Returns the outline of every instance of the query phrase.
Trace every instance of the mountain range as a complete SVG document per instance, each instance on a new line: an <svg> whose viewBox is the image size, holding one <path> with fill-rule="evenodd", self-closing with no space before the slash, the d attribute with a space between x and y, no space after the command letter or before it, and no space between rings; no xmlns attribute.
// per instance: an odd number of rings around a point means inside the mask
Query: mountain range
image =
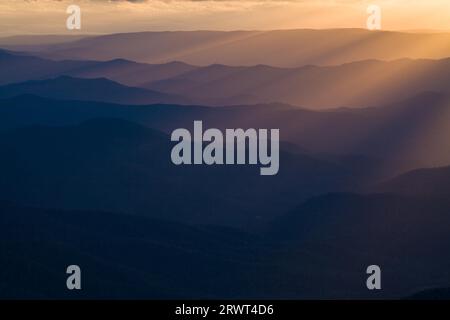
<svg viewBox="0 0 450 320"><path fill-rule="evenodd" d="M434 60L413 60L405 59L388 62L384 61L369 60L328 67L306 66L295 68L280 68L264 65L237 67L216 64L205 67L197 67L179 62L174 62L158 65L153 65L120 59L105 61L77 61L71 60L55 61L8 51L0 51L0 65L3 70L0 80L0 84L15 84L32 80L47 80L63 76L69 76L75 78L105 78L119 83L125 86L138 87L158 92L160 96L157 102L174 103L191 103L214 106L276 102L290 104L316 110L341 107L362 107L386 105L405 99L425 91L450 93L450 59ZM99 89L95 100L111 102L105 94ZM129 92L131 98L125 103L135 103L134 92ZM136 99L144 103L151 103L152 99ZM15 90L5 89L13 94ZM359 87L356 94L354 87Z"/></svg>
<svg viewBox="0 0 450 320"><path fill-rule="evenodd" d="M82 79L65 76L61 76L56 78L44 80L35 80L14 84L5 85L0 87L0 98L8 98L28 94L51 98L67 100L92 101L100 101L112 103L139 104L174 103L182 104L187 103L189 100L174 94L168 94L146 89L125 86L105 78L87 79Z"/></svg>
<svg viewBox="0 0 450 320"><path fill-rule="evenodd" d="M449 201L444 199L405 197L382 194L369 195L343 194L329 194L312 198L276 220L264 233L254 234L216 226L193 226L146 217L109 212L48 209L19 206L9 203L0 203L0 247L0 259L8 262L0 271L0 298L71 299L115 299L124 297L138 299L187 299L193 296L206 299L313 299L384 299L446 297L445 290L424 290L444 285L450 262L445 254L449 249ZM60 268L75 261L83 266L84 275L95 273L96 277L87 277L83 282L83 290L76 295L57 284L65 282L65 275ZM377 292L366 290L364 279L366 266L375 262L380 265L383 273L382 284L386 289ZM9 275L20 272L21 277L14 278ZM24 256L30 262L24 265Z"/></svg>
<svg viewBox="0 0 450 320"><path fill-rule="evenodd" d="M216 31L148 32L82 36L23 36L0 39L0 185L0 261L6 261L0 270L0 298L225 299L357 299L447 297L450 280L449 237L450 123L450 33L395 32L337 29L333 30ZM259 166L246 165L226 166L174 165L170 159L172 130L183 128L191 131L196 120L201 120L205 129L280 129L280 172L274 176L259 176ZM83 291L79 294L65 290L65 266L75 263L83 266ZM366 290L366 266L374 264L381 266L383 291Z"/></svg>
<svg viewBox="0 0 450 320"><path fill-rule="evenodd" d="M221 64L233 66L246 66L262 64L280 67L296 67L308 65L334 65L370 59L391 60L407 58L418 59L440 59L450 56L450 52L446 44L450 42L450 35L446 33L424 33L381 31L374 32L362 29L338 29L318 30L302 29L298 30L249 31L191 31L122 33L87 37L83 39L50 44L44 40L42 45L33 43L29 45L12 44L8 41L0 42L2 47L14 50L33 52L41 56L59 59L96 60L110 60L119 58L148 63L157 64L180 61L190 64L204 66L215 64Z"/></svg>
<svg viewBox="0 0 450 320"><path fill-rule="evenodd" d="M311 154L326 155L361 155L379 159L386 164L383 170L389 174L422 167L445 166L450 160L446 149L448 145L447 137L450 118L448 112L450 105L448 95L432 92L426 92L412 98L389 106L359 109L337 109L325 111L313 111L282 104L271 104L247 106L235 106L216 108L198 106L160 105L136 106L76 101L63 101L41 98L34 96L22 96L0 101L0 128L12 128L27 125L59 125L76 124L90 119L109 117L133 121L169 134L176 128L190 128L195 120L202 119L206 128L277 128L281 130L281 140L293 144Z"/></svg>
<svg viewBox="0 0 450 320"><path fill-rule="evenodd" d="M352 190L364 181L364 171L348 163L343 164L297 152L284 151L283 144L280 157L283 170L270 180L270 188L263 182L268 180L258 174L258 167L249 165L237 166L174 166L170 160L171 143L169 137L164 134L128 121L110 118L97 118L71 126L32 126L4 131L0 136L0 147L4 156L0 161L2 180L0 184L1 199L36 207L61 207L74 210L88 210L124 212L194 224L205 223L255 228L309 196L333 190ZM259 202L260 197L267 199L264 203Z"/></svg>

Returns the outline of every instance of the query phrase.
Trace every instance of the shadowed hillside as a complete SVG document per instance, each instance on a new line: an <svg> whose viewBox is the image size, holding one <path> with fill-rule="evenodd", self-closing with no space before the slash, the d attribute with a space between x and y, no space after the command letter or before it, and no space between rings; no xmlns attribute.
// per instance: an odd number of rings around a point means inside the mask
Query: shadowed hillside
<svg viewBox="0 0 450 320"><path fill-rule="evenodd" d="M267 234L251 235L231 229L208 226L191 226L144 217L107 212L36 209L0 203L0 258L9 263L0 270L0 296L10 298L167 298L248 298L319 298L323 299L348 298L370 299L410 297L426 288L435 287L449 279L450 260L444 253L449 250L450 203L445 200L378 195L334 194L313 198L273 224ZM65 267L75 262L83 268L83 291L74 293L65 289ZM366 267L372 264L380 265L383 273L382 290L377 292L369 291L365 288ZM427 292L415 296L421 298L441 296L446 293ZM9 276L18 272L22 275L17 278Z"/></svg>
<svg viewBox="0 0 450 320"><path fill-rule="evenodd" d="M255 270L259 276L274 269L267 261L261 262L263 256L256 237L225 228L185 226L181 224L128 215L107 212L54 210L20 207L5 203L0 203L0 261L9 261L0 268L0 297L11 299L46 299L127 298L150 299L202 297L206 298L250 296L263 296L262 291L266 284L253 282L257 277ZM66 290L66 267L75 262L83 268L83 289L80 293ZM208 280L216 275L221 275L214 283ZM272 288L276 290L274 278ZM11 276L20 273L20 277Z"/></svg>
<svg viewBox="0 0 450 320"><path fill-rule="evenodd" d="M0 135L0 147L3 151L0 169L2 177L0 185L1 199L32 206L87 210L101 210L130 213L191 223L210 223L255 228L310 196L334 190L353 190L364 181L365 172L359 168L319 159L308 155L281 151L280 158L281 170L277 176L266 177L259 174L259 166L244 165L236 166L175 166L170 158L172 144L169 136L127 121L115 119L95 119L75 126L57 127L35 126L6 131Z"/></svg>
<svg viewBox="0 0 450 320"><path fill-rule="evenodd" d="M450 201L446 198L426 197L422 196L414 197L380 194L368 195L346 194L329 194L310 199L288 214L274 222L269 229L269 237L273 237L285 243L286 255L281 255L285 260L287 255L291 265L300 265L307 255L309 264L315 261L319 264L324 277L316 282L323 284L324 292L329 292L339 285L351 291L361 287L361 278L355 277L359 273L361 277L367 266L374 264L381 266L383 274L383 292L404 292L400 296L406 297L427 288L448 282L449 276L450 258L445 254L450 248L449 232L450 228ZM340 275L332 276L325 274L334 270ZM310 274L314 274L314 270L309 270Z"/></svg>
<svg viewBox="0 0 450 320"><path fill-rule="evenodd" d="M389 192L407 195L423 195L448 196L450 195L450 167L443 167L441 168L435 168L419 169L405 173L381 184L376 187L377 190L381 190L385 192Z"/></svg>
<svg viewBox="0 0 450 320"><path fill-rule="evenodd" d="M428 92L398 103L383 107L359 109L337 109L325 111L312 111L285 105L275 104L213 108L193 106L161 105L139 106L128 106L89 102L48 100L31 96L24 96L0 101L0 128L11 128L34 124L51 125L59 125L76 124L86 120L102 117L112 117L133 121L158 130L168 133L177 128L191 128L194 120L202 120L205 128L279 128L281 133L281 140L295 144L310 154L347 155L361 155L388 161L383 171L389 175L416 168L434 166L444 166L450 163L448 136L450 127L449 100L447 96L438 93Z"/></svg>
<svg viewBox="0 0 450 320"><path fill-rule="evenodd" d="M0 98L4 99L21 95L37 95L43 97L67 100L98 101L114 103L133 104L175 103L178 104L189 103L189 100L177 95L167 94L145 89L125 86L104 78L90 79L83 79L64 76L58 78L36 81L30 81L22 83L12 84L0 87Z"/></svg>

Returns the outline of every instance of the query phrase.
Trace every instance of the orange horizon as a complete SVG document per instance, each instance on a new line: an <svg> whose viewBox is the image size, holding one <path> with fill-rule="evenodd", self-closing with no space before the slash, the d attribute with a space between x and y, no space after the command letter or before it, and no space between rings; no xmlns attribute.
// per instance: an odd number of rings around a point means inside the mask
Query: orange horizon
<svg viewBox="0 0 450 320"><path fill-rule="evenodd" d="M450 32L450 3L445 0L429 0L425 2L420 0L382 0L376 1L340 0L336 1L320 0L312 2L291 0L237 0L205 1L179 0L170 1L162 0L152 0L136 2L123 1L64 0L60 1L52 0L27 1L23 0L2 0L0 4L0 36L43 34L105 34L150 31L182 31L205 30L230 31L241 30L257 31L303 29L365 29L368 16L367 7L372 4L379 5L382 14L381 29L387 31L408 32L445 33ZM82 28L78 31L68 31L65 25L66 9L69 4L79 5L82 10Z"/></svg>

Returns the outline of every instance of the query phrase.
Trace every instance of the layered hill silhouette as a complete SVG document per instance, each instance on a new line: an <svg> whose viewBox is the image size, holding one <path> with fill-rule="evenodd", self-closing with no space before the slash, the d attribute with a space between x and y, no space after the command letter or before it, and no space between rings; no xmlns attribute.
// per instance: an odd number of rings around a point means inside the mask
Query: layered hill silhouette
<svg viewBox="0 0 450 320"><path fill-rule="evenodd" d="M175 299L187 299L193 295L205 298L259 296L267 284L252 282L264 273L272 269L267 257L261 267L257 237L224 228L187 226L182 224L118 213L91 211L73 211L24 207L0 202L0 238L2 245L0 255L1 261L8 261L0 270L0 297L4 299L74 299L74 294L59 284L66 282L64 269L60 272L61 267L77 261L85 275L94 274L97 276L83 276L83 290L76 295L78 299L132 299ZM225 275L213 283L207 279L214 274ZM275 276L273 276L271 293L275 295ZM10 277L19 272L21 277Z"/></svg>
<svg viewBox="0 0 450 320"><path fill-rule="evenodd" d="M109 212L57 210L19 206L9 203L0 203L0 236L2 247L0 257L8 263L0 271L1 287L0 296L7 298L75 298L60 283L66 282L61 267L77 261L86 274L96 273L97 277L86 277L79 298L126 298L185 299L193 297L224 299L259 298L292 298L349 299L445 297L447 290L421 291L441 283L450 263L446 253L449 249L449 215L450 203L446 200L385 195L329 194L308 200L296 209L272 223L266 233L252 235L232 229L207 226L192 226L140 216ZM363 282L366 267L374 263L382 267L384 289L375 293L367 290ZM9 275L20 271L21 277L14 279ZM23 264L24 255L29 263Z"/></svg>
<svg viewBox="0 0 450 320"><path fill-rule="evenodd" d="M65 279L64 267L76 261L90 277L85 278L79 298L196 299L403 298L448 297L450 233L450 139L450 33L393 32L342 29L322 30L143 32L84 37L41 36L0 39L0 78L0 261L9 261L0 270L0 298L74 298L63 286ZM259 176L260 166L175 166L171 161L171 131L180 128L192 129L194 120L202 120L204 128L280 129L280 170L277 176ZM368 291L365 285L367 265L381 266L383 291Z"/></svg>
<svg viewBox="0 0 450 320"><path fill-rule="evenodd" d="M390 62L378 61L364 61L329 67L308 66L297 68L276 68L262 65L249 67L232 67L221 65L213 65L188 71L177 76L143 85L143 87L165 92L190 96L200 103L213 104L226 104L265 103L277 102L286 103L312 109L322 109L340 107L359 107L378 106L395 102L426 91L450 92L450 59L438 60L410 60L404 59Z"/></svg>
<svg viewBox="0 0 450 320"><path fill-rule="evenodd" d="M361 29L304 30L249 31L233 31L229 32L209 31L159 32L125 33L91 37L67 43L29 47L27 51L34 51L43 56L60 59L74 59L107 60L119 58L142 62L157 64L175 61L180 61L190 64L206 66L216 63L235 66L262 64L283 67L297 67L310 64L319 65L333 65L369 59L391 60L406 58L425 58L438 59L450 56L450 52L446 44L450 42L450 33L406 33L385 31L373 32ZM7 46L11 49L24 47Z"/></svg>
<svg viewBox="0 0 450 320"><path fill-rule="evenodd" d="M21 52L16 52L5 50L0 50L0 65L2 72L0 75L0 84L8 84L33 80L40 80L64 76L69 76L83 78L106 78L130 86L138 86L151 82L166 79L194 69L195 67L178 62L173 62L160 65L154 65L139 63L122 59L116 59L108 61L74 60L65 60L59 61L44 59L28 54Z"/></svg>
<svg viewBox="0 0 450 320"><path fill-rule="evenodd" d="M135 122L168 133L178 128L191 128L194 120L202 120L205 128L210 127L222 129L231 128L279 128L281 133L281 140L292 143L310 154L347 155L362 155L387 161L383 170L389 175L423 167L446 166L450 161L447 151L448 146L449 110L450 105L448 96L432 92L427 92L395 104L381 107L358 109L339 109L324 111L314 111L296 108L288 105L274 104L212 108L196 106L163 105L135 106L112 105L103 103L73 101L61 101L44 99L33 96L23 96L0 101L0 128L15 128L27 125L39 124L44 125L71 125L99 117L114 117Z"/></svg>
<svg viewBox="0 0 450 320"><path fill-rule="evenodd" d="M406 195L431 195L443 197L448 197L450 193L450 167L440 167L438 168L426 168L414 170L406 173L382 183L376 187L376 190Z"/></svg>
<svg viewBox="0 0 450 320"><path fill-rule="evenodd" d="M190 223L204 223L256 227L310 196L334 190L352 190L364 180L364 172L348 164L341 164L298 153L294 154L281 150L280 165L283 169L279 174L268 179L259 175L259 166L244 165L238 166L175 166L170 158L172 144L169 136L131 122L117 119L94 119L77 125L61 127L33 126L4 131L0 136L0 147L3 151L0 168L2 179L0 187L2 199L29 206L62 208L81 210L98 210L129 213ZM265 202L258 201L264 196ZM266 184L270 180L270 189Z"/></svg>
<svg viewBox="0 0 450 320"><path fill-rule="evenodd" d="M3 71L0 77L0 84L8 84L32 80L39 80L67 76L79 78L106 78L127 86L140 87L151 90L184 97L188 101L198 104L215 106L280 102L312 109L323 109L341 107L359 107L378 106L395 102L426 91L450 92L450 59L434 60L413 60L405 59L388 62L384 61L369 60L329 67L307 66L296 68L278 68L264 65L241 67L235 67L215 64L207 67L198 67L179 62L174 62L158 65L139 63L122 59L106 61L77 61L71 60L55 61L12 52L0 51L0 65ZM107 94L102 101L109 101ZM97 98L101 98L100 91Z"/></svg>
<svg viewBox="0 0 450 320"><path fill-rule="evenodd" d="M137 104L172 103L176 103L181 104L190 102L189 100L177 95L166 94L151 90L125 86L105 78L87 79L75 78L67 76L61 76L57 78L44 80L36 80L2 86L0 86L0 98L8 98L27 94L50 98L69 100L94 101L100 101L114 103Z"/></svg>
<svg viewBox="0 0 450 320"><path fill-rule="evenodd" d="M17 49L25 51L31 47L36 46L48 45L53 44L59 44L78 40L90 37L85 35L15 35L13 36L0 37L0 45L5 46L13 46Z"/></svg>
<svg viewBox="0 0 450 320"><path fill-rule="evenodd" d="M0 83L1 85L33 80L45 79L59 76L63 73L84 68L93 64L92 62L74 61L67 61L59 62L40 58L17 52L13 52L5 50L0 50L0 65L2 72L0 75Z"/></svg>

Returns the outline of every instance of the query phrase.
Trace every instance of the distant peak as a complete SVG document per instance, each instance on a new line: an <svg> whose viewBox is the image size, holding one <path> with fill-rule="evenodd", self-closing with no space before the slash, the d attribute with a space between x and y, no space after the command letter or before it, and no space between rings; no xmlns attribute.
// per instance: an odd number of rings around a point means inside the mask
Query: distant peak
<svg viewBox="0 0 450 320"><path fill-rule="evenodd" d="M134 61L121 58L117 58L112 60L107 61L107 63L114 64L136 64L136 62L134 62Z"/></svg>
<svg viewBox="0 0 450 320"><path fill-rule="evenodd" d="M8 51L0 48L0 57L12 57L13 55Z"/></svg>
<svg viewBox="0 0 450 320"><path fill-rule="evenodd" d="M92 78L82 78L74 77L66 75L62 75L55 78L44 80L42 81L62 81L81 82L104 82L115 83L115 82L104 77Z"/></svg>

